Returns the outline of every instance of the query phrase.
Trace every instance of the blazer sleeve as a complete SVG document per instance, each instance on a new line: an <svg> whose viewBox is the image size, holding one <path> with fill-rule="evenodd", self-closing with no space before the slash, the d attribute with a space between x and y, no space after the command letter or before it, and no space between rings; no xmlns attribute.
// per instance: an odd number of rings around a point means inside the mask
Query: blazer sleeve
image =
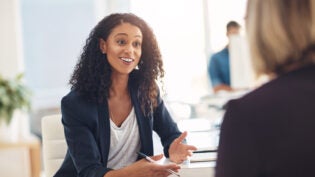
<svg viewBox="0 0 315 177"><path fill-rule="evenodd" d="M79 177L103 177L105 173L111 170L103 166L101 159L101 155L96 139L96 132L98 128L97 110L96 106L94 106L83 101L76 96L72 95L68 95L62 99L61 105L62 115L62 122L64 126L65 136L68 147L69 152Z"/></svg>
<svg viewBox="0 0 315 177"><path fill-rule="evenodd" d="M170 145L173 141L175 139L181 135L181 133L179 130L177 125L172 118L169 113L165 105L163 100L158 95L158 106L155 111L154 114L153 130L158 134L161 139L161 140L163 147L164 155L169 158L169 155L168 150Z"/></svg>
<svg viewBox="0 0 315 177"><path fill-rule="evenodd" d="M255 126L253 126L252 117L249 115L245 105L240 106L239 102L237 100L233 100L228 103L227 111L224 116L221 128L220 135L219 145L218 150L218 156L216 164L216 177L249 177L258 176L257 173L261 167L258 150L255 135Z"/></svg>

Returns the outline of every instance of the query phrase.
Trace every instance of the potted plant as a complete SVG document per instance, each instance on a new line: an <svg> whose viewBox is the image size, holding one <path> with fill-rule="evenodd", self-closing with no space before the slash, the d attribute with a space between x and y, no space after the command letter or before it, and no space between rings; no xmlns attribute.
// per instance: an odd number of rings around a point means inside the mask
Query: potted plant
<svg viewBox="0 0 315 177"><path fill-rule="evenodd" d="M18 74L15 78L11 79L4 79L1 75L0 78L0 125L2 124L6 124L8 125L13 117L13 115L14 111L18 109L28 111L30 108L31 91L22 83L23 74Z"/></svg>

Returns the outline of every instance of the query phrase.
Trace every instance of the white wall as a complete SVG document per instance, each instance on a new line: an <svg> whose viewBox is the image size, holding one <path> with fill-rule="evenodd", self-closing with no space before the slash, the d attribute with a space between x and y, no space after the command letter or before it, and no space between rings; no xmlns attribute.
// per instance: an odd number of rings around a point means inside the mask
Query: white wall
<svg viewBox="0 0 315 177"><path fill-rule="evenodd" d="M27 82L33 92L33 97L32 106L33 110L59 107L61 98L70 90L68 83L85 41L88 36L90 31L96 23L95 11L94 6L94 1L88 0L47 0L43 1L33 0L21 1L21 12L23 24L24 57L25 61L25 74Z"/></svg>
<svg viewBox="0 0 315 177"><path fill-rule="evenodd" d="M216 52L221 49L227 44L228 40L226 36L226 24L231 20L237 21L237 22L241 24L243 30L245 30L244 24L244 20L247 0L205 0L209 2L208 3L209 23L210 25L209 29L211 44L211 48L212 52Z"/></svg>
<svg viewBox="0 0 315 177"><path fill-rule="evenodd" d="M1 0L0 3L0 74L4 77L11 78L15 76L18 72L23 72L23 62L22 55L23 57L22 49L21 26L19 3L19 0Z"/></svg>
<svg viewBox="0 0 315 177"><path fill-rule="evenodd" d="M102 18L110 13L125 12L129 12L130 10L130 0L94 0L96 16L97 20L101 20Z"/></svg>

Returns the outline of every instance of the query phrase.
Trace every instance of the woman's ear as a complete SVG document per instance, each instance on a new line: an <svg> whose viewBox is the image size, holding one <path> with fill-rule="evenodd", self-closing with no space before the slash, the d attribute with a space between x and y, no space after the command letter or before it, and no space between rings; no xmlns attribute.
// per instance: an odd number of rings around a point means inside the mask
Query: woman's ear
<svg viewBox="0 0 315 177"><path fill-rule="evenodd" d="M99 41L100 47L101 52L104 54L106 54L107 47L106 46L106 41L105 40L101 38Z"/></svg>

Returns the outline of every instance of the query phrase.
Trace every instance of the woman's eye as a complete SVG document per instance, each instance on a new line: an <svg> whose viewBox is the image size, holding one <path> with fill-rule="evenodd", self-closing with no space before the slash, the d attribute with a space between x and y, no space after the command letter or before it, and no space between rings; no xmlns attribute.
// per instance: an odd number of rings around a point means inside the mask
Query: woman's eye
<svg viewBox="0 0 315 177"><path fill-rule="evenodd" d="M141 43L139 42L134 42L134 46L137 47L141 47Z"/></svg>
<svg viewBox="0 0 315 177"><path fill-rule="evenodd" d="M123 45L127 42L124 40L117 40L117 42L119 45Z"/></svg>

